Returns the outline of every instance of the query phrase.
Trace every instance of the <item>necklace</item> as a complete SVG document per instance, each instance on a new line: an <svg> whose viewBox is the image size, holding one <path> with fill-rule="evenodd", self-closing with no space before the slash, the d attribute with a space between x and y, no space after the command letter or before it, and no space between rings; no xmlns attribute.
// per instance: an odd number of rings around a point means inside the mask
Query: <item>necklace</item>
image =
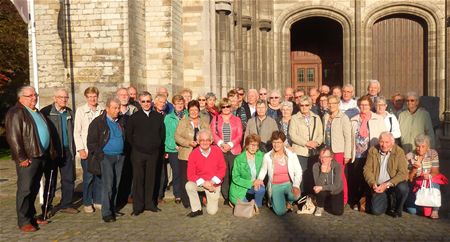
<svg viewBox="0 0 450 242"><path fill-rule="evenodd" d="M275 155L274 153L274 158L273 156L274 161L275 161L281 166L285 166L286 164L286 162L284 154L280 156L278 154L278 158L276 153Z"/></svg>

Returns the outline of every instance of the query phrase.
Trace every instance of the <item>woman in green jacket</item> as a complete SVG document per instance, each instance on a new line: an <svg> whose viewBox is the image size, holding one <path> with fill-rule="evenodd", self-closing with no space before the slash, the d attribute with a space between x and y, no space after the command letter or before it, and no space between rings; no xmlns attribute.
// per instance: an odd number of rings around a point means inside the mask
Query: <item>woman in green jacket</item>
<svg viewBox="0 0 450 242"><path fill-rule="evenodd" d="M245 151L240 154L235 158L232 173L232 180L229 197L230 201L234 204L236 204L237 200L248 201L254 197L257 206L262 208L262 201L265 194L265 187L260 185L259 189L254 189L254 182L258 176L262 165L264 153L259 150L259 145L261 141L260 137L255 134L249 134L245 140Z"/></svg>

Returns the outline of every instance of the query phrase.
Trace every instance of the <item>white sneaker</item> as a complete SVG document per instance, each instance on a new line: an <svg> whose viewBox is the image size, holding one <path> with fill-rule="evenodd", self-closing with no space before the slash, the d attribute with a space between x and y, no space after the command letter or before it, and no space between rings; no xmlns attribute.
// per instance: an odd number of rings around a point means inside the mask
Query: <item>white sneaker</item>
<svg viewBox="0 0 450 242"><path fill-rule="evenodd" d="M318 207L316 207L316 209L314 213L314 216L322 216L322 214L324 210L324 208Z"/></svg>
<svg viewBox="0 0 450 242"><path fill-rule="evenodd" d="M92 205L88 205L90 206L84 206L84 212L87 213L93 213L94 211L94 207L93 209Z"/></svg>
<svg viewBox="0 0 450 242"><path fill-rule="evenodd" d="M93 205L96 210L101 210L102 206L103 205L94 203L94 205Z"/></svg>

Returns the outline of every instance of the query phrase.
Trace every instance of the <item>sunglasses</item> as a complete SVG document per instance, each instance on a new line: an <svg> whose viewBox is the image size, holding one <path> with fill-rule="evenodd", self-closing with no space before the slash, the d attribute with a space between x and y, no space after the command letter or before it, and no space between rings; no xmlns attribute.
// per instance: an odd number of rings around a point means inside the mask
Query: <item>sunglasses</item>
<svg viewBox="0 0 450 242"><path fill-rule="evenodd" d="M269 99L279 99L281 97L269 97Z"/></svg>
<svg viewBox="0 0 450 242"><path fill-rule="evenodd" d="M406 102L415 102L417 100L413 99L407 99Z"/></svg>
<svg viewBox="0 0 450 242"><path fill-rule="evenodd" d="M298 106L302 107L309 107L311 105L307 104L302 104Z"/></svg>
<svg viewBox="0 0 450 242"><path fill-rule="evenodd" d="M198 101L206 101L206 99L198 99Z"/></svg>
<svg viewBox="0 0 450 242"><path fill-rule="evenodd" d="M259 93L259 95L267 95L267 93Z"/></svg>
<svg viewBox="0 0 450 242"><path fill-rule="evenodd" d="M222 110L224 108L231 108L231 105L227 105L225 106L221 106Z"/></svg>
<svg viewBox="0 0 450 242"><path fill-rule="evenodd" d="M246 94L244 93L238 93L239 96L244 96Z"/></svg>
<svg viewBox="0 0 450 242"><path fill-rule="evenodd" d="M151 103L151 100L142 100L139 102L144 103Z"/></svg>

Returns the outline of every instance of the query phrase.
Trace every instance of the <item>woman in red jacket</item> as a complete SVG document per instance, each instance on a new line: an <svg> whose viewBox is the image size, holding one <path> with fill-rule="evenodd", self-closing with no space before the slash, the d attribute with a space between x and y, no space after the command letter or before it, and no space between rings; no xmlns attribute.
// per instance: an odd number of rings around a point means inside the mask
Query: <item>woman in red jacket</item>
<svg viewBox="0 0 450 242"><path fill-rule="evenodd" d="M228 204L229 198L229 189L231 178L231 174L233 166L233 162L236 156L242 151L241 144L242 139L243 135L243 130L241 120L237 117L232 114L231 103L230 99L224 97L219 104L220 111L220 115L215 116L212 120L210 125L214 140L214 143L221 149L224 154L225 159L227 168L226 174L223 181L221 190L224 198L224 204Z"/></svg>

